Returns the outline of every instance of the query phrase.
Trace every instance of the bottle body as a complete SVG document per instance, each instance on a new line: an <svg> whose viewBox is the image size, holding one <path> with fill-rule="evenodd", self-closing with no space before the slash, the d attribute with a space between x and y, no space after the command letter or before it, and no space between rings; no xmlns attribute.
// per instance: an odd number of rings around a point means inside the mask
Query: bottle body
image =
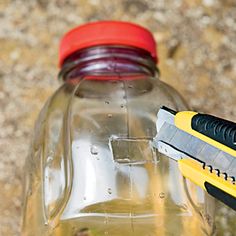
<svg viewBox="0 0 236 236"><path fill-rule="evenodd" d="M156 114L160 107L164 105L177 110L182 110L186 109L184 102L174 90L153 76L144 73L122 74L116 72L109 76L99 75L88 75L66 82L54 95L45 106L36 125L35 136L27 163L27 172L25 192L25 206L23 235L113 235L156 235L160 236L173 235L213 235L214 228L213 213L213 200L199 188L182 177L176 162L152 149L150 142L156 134Z"/></svg>

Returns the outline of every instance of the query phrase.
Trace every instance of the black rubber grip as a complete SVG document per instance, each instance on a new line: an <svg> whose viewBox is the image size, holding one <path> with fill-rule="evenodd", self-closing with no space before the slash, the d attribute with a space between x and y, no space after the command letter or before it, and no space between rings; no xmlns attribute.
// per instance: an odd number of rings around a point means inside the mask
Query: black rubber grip
<svg viewBox="0 0 236 236"><path fill-rule="evenodd" d="M194 130L209 137L214 140L219 142L235 150L236 150L236 123L219 118L214 116L203 114L197 114L193 116L191 124L193 130Z"/></svg>
<svg viewBox="0 0 236 236"><path fill-rule="evenodd" d="M231 208L236 211L236 198L220 189L211 184L207 182L205 182L204 185L208 193L215 198L219 200Z"/></svg>

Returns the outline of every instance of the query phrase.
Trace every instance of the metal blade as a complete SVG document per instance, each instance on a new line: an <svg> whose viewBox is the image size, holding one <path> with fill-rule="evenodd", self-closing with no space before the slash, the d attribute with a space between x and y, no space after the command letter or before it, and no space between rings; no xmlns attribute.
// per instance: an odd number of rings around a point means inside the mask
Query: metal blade
<svg viewBox="0 0 236 236"><path fill-rule="evenodd" d="M158 148L157 143L158 141L163 140L167 143L171 141L178 129L173 125L167 124L169 123L165 123L161 126L163 127L158 131L157 131L158 133L156 137L155 137L153 141L153 142L154 147L156 143L156 148Z"/></svg>
<svg viewBox="0 0 236 236"><path fill-rule="evenodd" d="M236 176L236 158L197 138L179 129L175 126L167 123L164 123L161 128L159 132L153 141L153 146L157 148L160 152L172 158L173 159L178 160L187 156L195 159L201 162L203 162L207 165L211 165L214 169L218 169L222 172L224 172L231 176Z"/></svg>
<svg viewBox="0 0 236 236"><path fill-rule="evenodd" d="M156 124L157 132L159 132L162 127L164 123L168 123L174 125L174 121L175 115L173 113L176 111L173 111L165 107L162 107L157 114L157 120Z"/></svg>
<svg viewBox="0 0 236 236"><path fill-rule="evenodd" d="M159 141L157 142L158 150L159 152L175 160L176 161L177 161L184 158L188 157L187 155L180 151L179 151L173 147L168 144L165 143L161 141Z"/></svg>
<svg viewBox="0 0 236 236"><path fill-rule="evenodd" d="M229 169L227 172L228 175L231 176L233 176L236 180L236 159L234 160L232 161L234 162L231 162Z"/></svg>

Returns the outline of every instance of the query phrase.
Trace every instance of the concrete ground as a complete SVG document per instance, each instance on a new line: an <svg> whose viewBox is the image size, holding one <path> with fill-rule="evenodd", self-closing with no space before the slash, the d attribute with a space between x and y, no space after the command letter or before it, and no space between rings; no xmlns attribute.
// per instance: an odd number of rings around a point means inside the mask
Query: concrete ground
<svg viewBox="0 0 236 236"><path fill-rule="evenodd" d="M101 0L0 0L0 7L0 104L0 190L0 235L6 236L19 235L23 169L22 169L26 155L34 122L39 111L46 100L59 85L56 77L58 72L57 63L57 53L59 40L63 33L75 26L88 21L108 19L115 19L135 22L149 28L154 34L159 46L160 68L162 75L162 80L170 84L178 90L195 110L207 112L236 121L236 0L119 0L115 1ZM217 217L218 236L233 236L236 229L236 213L220 205Z"/></svg>

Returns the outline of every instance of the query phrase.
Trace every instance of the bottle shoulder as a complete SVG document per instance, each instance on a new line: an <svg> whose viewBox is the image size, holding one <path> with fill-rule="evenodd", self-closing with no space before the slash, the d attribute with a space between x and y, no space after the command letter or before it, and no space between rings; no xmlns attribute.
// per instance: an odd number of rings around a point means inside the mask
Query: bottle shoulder
<svg viewBox="0 0 236 236"><path fill-rule="evenodd" d="M157 87L164 91L165 96L172 100L172 103L176 106L172 108L174 108L179 111L182 110L189 109L189 105L188 104L182 95L174 88L169 84L161 80L160 79L157 83Z"/></svg>
<svg viewBox="0 0 236 236"><path fill-rule="evenodd" d="M58 110L65 112L71 102L74 104L81 104L78 106L90 108L89 107L97 106L96 107L102 106L107 103L128 103L131 107L134 103L138 104L140 110L153 107L155 111L161 106L165 105L177 110L181 110L188 109L188 105L182 96L170 85L154 77L148 77L148 78L133 80L118 80L104 81L82 80L81 82L73 84L69 83L65 83L55 91L54 95L49 99L43 110L47 109L50 114L53 111Z"/></svg>

